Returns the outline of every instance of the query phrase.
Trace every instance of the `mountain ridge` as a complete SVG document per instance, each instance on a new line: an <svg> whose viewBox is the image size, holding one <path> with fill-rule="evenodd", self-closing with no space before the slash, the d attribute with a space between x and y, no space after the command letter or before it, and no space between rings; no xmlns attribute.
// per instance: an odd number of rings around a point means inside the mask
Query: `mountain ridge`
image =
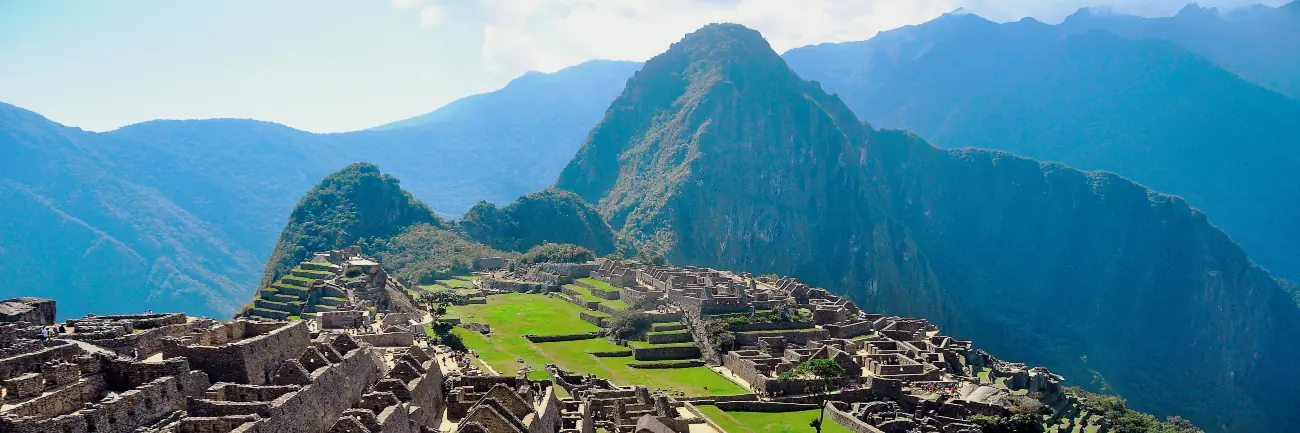
<svg viewBox="0 0 1300 433"><path fill-rule="evenodd" d="M1223 431L1266 430L1289 422L1276 402L1259 396L1279 391L1275 383L1294 376L1284 367L1298 350L1282 340L1300 328L1295 306L1266 271L1252 263L1241 248L1180 198L1159 194L1112 173L1082 171L996 151L938 149L913 134L865 125L838 99L792 73L781 58L764 56L708 57L717 53L744 53L752 34L728 25L710 25L644 64L556 182L595 203L618 232L663 253L672 261L758 273L791 274L887 314L928 317L963 338L975 336L992 350L1046 366L1083 383L1114 378L1114 387L1145 411L1191 415L1194 422ZM1055 312L1056 302L1088 308ZM1218 390L1214 396L1203 395L1201 386ZM1130 352L1140 346L1151 358ZM1200 382L1183 372L1198 371Z"/></svg>

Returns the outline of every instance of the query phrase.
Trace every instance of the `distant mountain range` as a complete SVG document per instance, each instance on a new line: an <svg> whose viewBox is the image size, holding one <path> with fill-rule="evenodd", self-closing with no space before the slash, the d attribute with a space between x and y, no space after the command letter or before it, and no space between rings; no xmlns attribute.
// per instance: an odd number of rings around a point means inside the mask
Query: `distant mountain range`
<svg viewBox="0 0 1300 433"><path fill-rule="evenodd" d="M1292 366L1299 352L1300 311L1289 295L1235 243L1180 198L1159 194L1109 172L1086 172L990 150L942 150L905 131L872 128L859 120L843 101L796 75L757 32L734 24L711 25L689 35L644 65L558 178L557 186L596 204L617 232L663 254L672 262L760 273L789 274L850 297L869 310L932 319L961 338L972 338L994 353L1050 367L1076 384L1118 391L1143 411L1183 415L1215 431L1278 431L1300 422L1299 414L1288 409L1300 380Z"/></svg>
<svg viewBox="0 0 1300 433"><path fill-rule="evenodd" d="M233 314L257 285L263 266L294 203L321 178L352 161L375 161L409 180L405 187L446 215L460 215L482 200L505 204L520 196L547 187L639 64L632 62L592 61L550 74L529 73L495 92L465 98L426 116L374 130L337 134L314 134L267 122L228 119L147 122L100 134L64 126L17 107L0 103L0 150L7 155L0 163L0 205L7 213L0 225L0 259L34 265L0 283L0 297L30 293L39 286L40 294L60 299L60 316L138 311L149 308L223 317Z"/></svg>
<svg viewBox="0 0 1300 433"><path fill-rule="evenodd" d="M907 129L940 146L997 149L1082 169L1111 171L1160 191L1180 195L1208 215L1266 267L1283 277L1300 278L1300 186L1300 182L1282 182L1300 169L1300 102L1251 83L1219 66L1225 66L1281 90L1294 89L1300 75L1300 3L1278 8L1255 7L1229 14L1191 7L1174 17L1153 19L1100 14L1083 9L1055 27L1029 19L1000 25L970 14L949 14L933 21L882 33L868 41L813 46L791 50L783 56L801 77L819 81L827 91L839 95L857 115L877 126Z"/></svg>

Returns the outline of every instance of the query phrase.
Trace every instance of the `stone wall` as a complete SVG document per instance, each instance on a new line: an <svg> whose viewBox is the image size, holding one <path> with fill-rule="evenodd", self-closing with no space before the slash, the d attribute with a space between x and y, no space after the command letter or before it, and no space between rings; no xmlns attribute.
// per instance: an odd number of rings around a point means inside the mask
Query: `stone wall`
<svg viewBox="0 0 1300 433"><path fill-rule="evenodd" d="M604 316L593 314L584 310L583 312L580 312L580 318L585 321L594 325L603 327L604 321L606 317Z"/></svg>
<svg viewBox="0 0 1300 433"><path fill-rule="evenodd" d="M358 310L349 310L347 311L327 311L319 313L317 317L318 324L321 329L342 329L359 327L363 322L363 312Z"/></svg>
<svg viewBox="0 0 1300 433"><path fill-rule="evenodd" d="M873 329L872 321L864 320L848 323L841 323L826 325L823 328L828 330L832 338L838 338L847 339L870 333Z"/></svg>
<svg viewBox="0 0 1300 433"><path fill-rule="evenodd" d="M321 368L312 373L312 383L293 393L286 394L274 400L267 417L254 424L244 426L241 433L319 433L327 430L352 403L359 400L368 386L378 380L384 369L383 361L375 351L354 349L343 356L342 361L327 368Z"/></svg>
<svg viewBox="0 0 1300 433"><path fill-rule="evenodd" d="M409 332L387 332L389 333L353 335L353 339L359 342L364 342L377 347L408 347L414 345L414 335Z"/></svg>
<svg viewBox="0 0 1300 433"><path fill-rule="evenodd" d="M64 359L69 359L84 352L79 346L62 340L52 340L49 346L37 351L0 359L0 379L5 379L31 372L39 372L41 367L44 363Z"/></svg>
<svg viewBox="0 0 1300 433"><path fill-rule="evenodd" d="M760 337L784 337L788 343L800 344L801 345L806 344L810 341L824 340L831 337L828 330L817 328L812 329L798 330L792 330L773 332L737 333L736 335L735 344L739 346L753 346L757 345Z"/></svg>
<svg viewBox="0 0 1300 433"><path fill-rule="evenodd" d="M858 419L847 412L847 406L842 409L838 406L845 405L842 403L833 403L827 406L826 411L827 418L847 428L855 433L886 433Z"/></svg>
<svg viewBox="0 0 1300 433"><path fill-rule="evenodd" d="M819 404L761 401L738 401L734 402L718 402L714 405L724 411L764 412L773 413L793 412L819 408Z"/></svg>
<svg viewBox="0 0 1300 433"><path fill-rule="evenodd" d="M695 346L661 346L659 347L632 348L634 360L643 361L673 360L698 358L700 354L699 348Z"/></svg>
<svg viewBox="0 0 1300 433"><path fill-rule="evenodd" d="M163 353L166 358L181 356L189 359L192 366L207 373L212 380L259 385L267 384L271 376L283 361L296 358L310 345L310 337L305 321L294 321L274 328L267 333L217 346L185 346L179 339L165 339ZM267 328L262 324L241 321L236 323L246 323L244 332L252 331L256 334ZM215 327L226 329L225 324Z"/></svg>
<svg viewBox="0 0 1300 433"><path fill-rule="evenodd" d="M589 333L560 335L541 335L525 334L524 338L534 343L555 342L585 340L599 337L598 333L593 332Z"/></svg>
<svg viewBox="0 0 1300 433"><path fill-rule="evenodd" d="M728 324L728 330L735 332L763 331L776 330L790 330L809 329L814 328L813 322L773 322L769 323Z"/></svg>
<svg viewBox="0 0 1300 433"><path fill-rule="evenodd" d="M676 343L693 342L692 334L688 331L667 331L669 332L657 333L652 332L646 335L647 341L652 344L665 344Z"/></svg>

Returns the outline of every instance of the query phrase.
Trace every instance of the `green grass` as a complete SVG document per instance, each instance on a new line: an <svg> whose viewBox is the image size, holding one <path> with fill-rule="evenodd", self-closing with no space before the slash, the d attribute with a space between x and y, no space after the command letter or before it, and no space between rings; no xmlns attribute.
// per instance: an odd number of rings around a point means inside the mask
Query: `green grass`
<svg viewBox="0 0 1300 433"><path fill-rule="evenodd" d="M629 308L628 304L622 300L607 300L592 294L590 289L573 284L565 285L565 287L573 290L579 294L578 298L583 301L590 302L597 302L617 310L623 311Z"/></svg>
<svg viewBox="0 0 1300 433"><path fill-rule="evenodd" d="M819 415L819 409L777 413L753 412L726 412L711 405L698 405L700 412L720 426L726 433L746 433L775 432L780 433L809 432L813 429L807 425L810 421ZM822 433L853 433L849 429L826 418Z"/></svg>
<svg viewBox="0 0 1300 433"><path fill-rule="evenodd" d="M521 336L525 334L553 335L592 332L600 328L579 319L582 308L559 299L543 295L521 294L489 295L487 304L455 306L450 309L447 317L456 317L466 321L489 323L493 332L486 336L459 328L454 331L461 336L467 346L477 352L481 360L501 374L512 375L519 369L518 358L535 370L529 377L545 378L544 365L554 363L566 370L582 373L591 373L623 385L641 384L651 388L682 392L691 396L703 396L745 394L746 390L706 367L667 369L635 369L627 365L635 361L631 356L599 358L588 353L627 350L599 338L566 342L532 343Z"/></svg>
<svg viewBox="0 0 1300 433"><path fill-rule="evenodd" d="M654 344L649 343L644 341L628 341L629 346L635 348L643 348L666 347L682 347L695 346L695 344L690 342L682 343Z"/></svg>
<svg viewBox="0 0 1300 433"><path fill-rule="evenodd" d="M587 284L588 284L600 290L609 291L617 291L621 292L620 289L600 280L592 278L583 278L577 280Z"/></svg>
<svg viewBox="0 0 1300 433"><path fill-rule="evenodd" d="M452 278L454 279L437 280L437 282L448 287L455 288L470 288L474 287L473 282L456 278Z"/></svg>

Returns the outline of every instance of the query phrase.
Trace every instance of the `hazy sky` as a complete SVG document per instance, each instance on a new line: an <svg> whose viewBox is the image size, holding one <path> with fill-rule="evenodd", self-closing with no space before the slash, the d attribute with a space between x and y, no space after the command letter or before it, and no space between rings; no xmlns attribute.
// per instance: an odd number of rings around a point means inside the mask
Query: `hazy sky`
<svg viewBox="0 0 1300 433"><path fill-rule="evenodd" d="M1114 10L1149 16L1171 16L1187 2L1176 0L244 0L206 1L0 0L0 101L30 109L65 124L100 132L151 119L235 117L272 121L319 133L361 129L428 112L459 97L494 90L527 70L553 71L592 58L644 60L662 51L686 33L710 22L739 22L761 31L778 51L818 42L864 40L883 30L923 22L960 7L999 22L1029 16L1055 23L1082 6L1107 6ZM1229 8L1259 2L1255 0L1204 0L1201 5ZM1275 6L1287 0L1264 0Z"/></svg>

